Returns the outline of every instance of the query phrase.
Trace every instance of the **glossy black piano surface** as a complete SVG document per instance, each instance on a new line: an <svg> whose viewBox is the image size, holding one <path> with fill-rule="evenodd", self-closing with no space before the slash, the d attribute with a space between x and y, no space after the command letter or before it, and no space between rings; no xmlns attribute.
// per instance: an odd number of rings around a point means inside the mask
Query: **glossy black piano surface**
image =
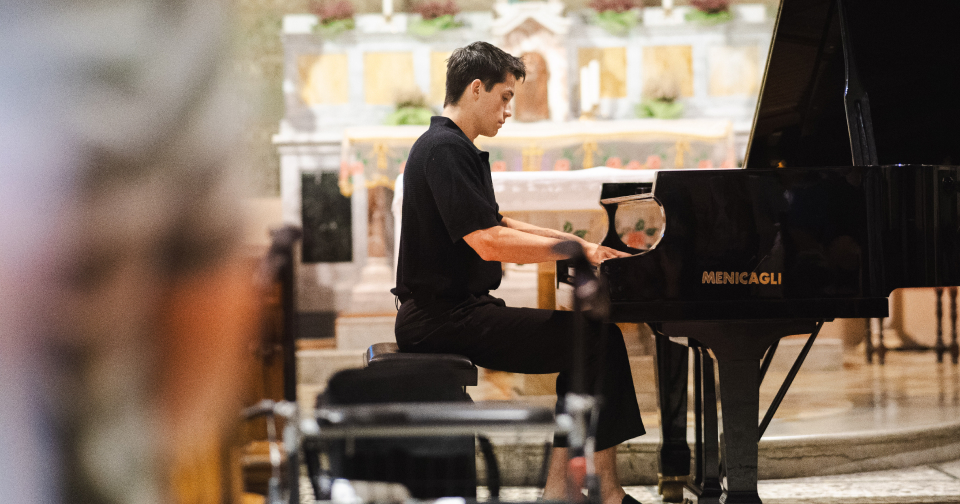
<svg viewBox="0 0 960 504"><path fill-rule="evenodd" d="M887 296L896 288L960 284L960 201L958 197L960 166L894 166L728 170L665 171L658 173L652 192L667 217L662 238L653 249L635 256L605 261L600 268L609 285L614 321L720 320L733 319L876 317L887 316ZM626 251L616 234L610 234L603 244Z"/></svg>
<svg viewBox="0 0 960 504"><path fill-rule="evenodd" d="M695 493L700 504L757 503L757 444L776 409L777 399L758 426L759 384L781 336L811 332L807 350L825 319L886 317L891 290L904 287L960 285L960 140L960 37L956 36L960 5L956 0L920 0L913 2L879 2L867 0L782 0L743 170L661 170L652 188L636 185L605 185L602 198L608 213L636 198L662 204L665 222L660 241L644 253L626 246L618 239L614 216L605 244L638 255L605 261L599 268L611 295L610 321L649 322L656 335L658 398L661 413L660 488L665 502L682 502L684 484ZM691 452L687 441L688 357L694 355L695 474L690 473ZM802 361L804 350L781 389L781 400ZM716 385L720 387L723 437L719 436Z"/></svg>

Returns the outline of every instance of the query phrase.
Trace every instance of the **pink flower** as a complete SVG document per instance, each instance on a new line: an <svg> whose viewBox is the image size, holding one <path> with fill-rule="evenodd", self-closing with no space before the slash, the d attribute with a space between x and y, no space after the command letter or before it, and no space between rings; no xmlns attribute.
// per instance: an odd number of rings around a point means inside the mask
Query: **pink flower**
<svg viewBox="0 0 960 504"><path fill-rule="evenodd" d="M350 176L350 165L347 161L342 161L340 165L339 180L347 180Z"/></svg>
<svg viewBox="0 0 960 504"><path fill-rule="evenodd" d="M630 170L639 170L644 168L644 167L640 162L635 160L631 160L626 166L625 169Z"/></svg>
<svg viewBox="0 0 960 504"><path fill-rule="evenodd" d="M491 171L494 172L503 172L507 171L507 167L505 161L500 160L502 161L497 161L491 164Z"/></svg>
<svg viewBox="0 0 960 504"><path fill-rule="evenodd" d="M649 169L661 169L662 159L657 155L652 155L647 157L646 167Z"/></svg>
<svg viewBox="0 0 960 504"><path fill-rule="evenodd" d="M609 157L606 162L605 166L618 169L622 168L622 161L620 157Z"/></svg>
<svg viewBox="0 0 960 504"><path fill-rule="evenodd" d="M322 22L337 20L351 19L354 15L354 9L351 3L347 0L340 0L335 2L330 2L314 3L312 7L313 12L319 17Z"/></svg>
<svg viewBox="0 0 960 504"><path fill-rule="evenodd" d="M556 160L552 171L569 171L571 166L570 160L565 158L561 158Z"/></svg>
<svg viewBox="0 0 960 504"><path fill-rule="evenodd" d="M364 166L362 162L358 161L357 161L350 164L352 175L359 175L363 174L364 170Z"/></svg>
<svg viewBox="0 0 960 504"><path fill-rule="evenodd" d="M729 159L726 159L721 163L720 168L733 168L735 167L733 161Z"/></svg>
<svg viewBox="0 0 960 504"><path fill-rule="evenodd" d="M621 13L640 6L640 3L632 0L591 0L588 6L598 12L613 11Z"/></svg>
<svg viewBox="0 0 960 504"><path fill-rule="evenodd" d="M700 11L711 13L715 13L729 10L730 0L690 0L689 4Z"/></svg>
<svg viewBox="0 0 960 504"><path fill-rule="evenodd" d="M646 248L646 236L644 232L640 231L634 231L627 234L624 238L624 243L629 247L638 249L642 249Z"/></svg>
<svg viewBox="0 0 960 504"><path fill-rule="evenodd" d="M712 160L708 159L703 159L705 160L701 160L698 164L698 168L708 169L713 168L713 164Z"/></svg>
<svg viewBox="0 0 960 504"><path fill-rule="evenodd" d="M413 11L421 15L423 20L431 20L446 15L457 15L461 10L453 0L442 2L438 0L427 0L413 5Z"/></svg>

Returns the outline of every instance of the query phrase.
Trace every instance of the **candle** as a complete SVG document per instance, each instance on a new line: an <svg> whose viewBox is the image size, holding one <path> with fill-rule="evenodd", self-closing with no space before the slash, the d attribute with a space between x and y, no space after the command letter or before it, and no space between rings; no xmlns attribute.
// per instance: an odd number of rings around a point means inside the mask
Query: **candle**
<svg viewBox="0 0 960 504"><path fill-rule="evenodd" d="M393 11L393 0L382 0L382 8L384 17L388 20L392 17Z"/></svg>
<svg viewBox="0 0 960 504"><path fill-rule="evenodd" d="M600 65L598 60L592 60L589 64L589 68L591 85L590 88L591 94L590 98L591 102L591 108L599 104L600 100Z"/></svg>
<svg viewBox="0 0 960 504"><path fill-rule="evenodd" d="M580 68L580 106L581 114L585 114L590 110L589 95L589 90L588 67L586 66Z"/></svg>

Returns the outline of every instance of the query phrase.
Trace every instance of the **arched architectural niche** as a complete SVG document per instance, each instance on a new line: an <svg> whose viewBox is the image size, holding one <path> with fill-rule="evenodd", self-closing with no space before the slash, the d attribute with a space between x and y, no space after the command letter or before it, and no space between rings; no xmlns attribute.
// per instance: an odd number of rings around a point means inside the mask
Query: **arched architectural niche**
<svg viewBox="0 0 960 504"><path fill-rule="evenodd" d="M543 55L538 52L528 52L521 55L526 67L526 78L517 85L514 109L514 118L520 122L534 122L550 119L550 114L548 85L550 77L550 71L546 60Z"/></svg>

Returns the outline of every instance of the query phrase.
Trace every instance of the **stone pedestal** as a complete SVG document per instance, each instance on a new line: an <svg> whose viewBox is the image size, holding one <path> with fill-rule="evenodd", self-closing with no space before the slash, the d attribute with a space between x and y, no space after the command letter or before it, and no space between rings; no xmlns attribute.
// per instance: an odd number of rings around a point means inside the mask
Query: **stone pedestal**
<svg viewBox="0 0 960 504"><path fill-rule="evenodd" d="M396 284L392 268L384 257L370 257L360 272L360 281L352 288L349 312L356 314L373 314L396 313L395 297L389 292Z"/></svg>
<svg viewBox="0 0 960 504"><path fill-rule="evenodd" d="M393 220L390 210L390 203L393 199L393 190L384 186L368 187L368 208L367 261L361 269L359 283L352 289L352 297L349 309L349 313L371 314L396 313L395 297L389 292L396 284L394 272L386 252L392 249L392 244L387 242L394 237Z"/></svg>
<svg viewBox="0 0 960 504"><path fill-rule="evenodd" d="M341 351L352 351L361 354L372 345L376 343L395 341L394 328L396 313L379 315L350 315L338 317L336 321L336 341L337 349Z"/></svg>

